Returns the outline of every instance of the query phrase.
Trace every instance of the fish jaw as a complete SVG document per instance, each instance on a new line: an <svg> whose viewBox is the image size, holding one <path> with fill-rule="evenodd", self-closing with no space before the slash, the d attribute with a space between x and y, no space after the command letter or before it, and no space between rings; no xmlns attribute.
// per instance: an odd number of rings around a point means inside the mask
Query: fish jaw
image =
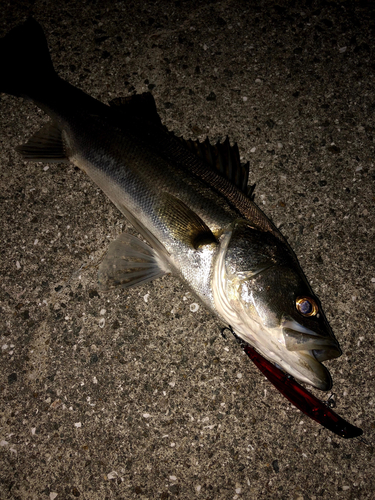
<svg viewBox="0 0 375 500"><path fill-rule="evenodd" d="M259 351L264 357L298 380L324 391L331 389L332 381L328 370L320 361L337 357L342 353L335 338L322 339L319 335L315 335L315 344L313 337L314 331L309 331L297 322L284 319L278 327L268 327L251 317L246 311L238 299L238 294L232 292L236 289L236 285L227 278L225 263L226 252L231 236L231 231L226 231L220 241L221 247L216 259L212 283L213 294L216 312L222 320L232 328L237 335ZM298 348L290 349L292 344L298 344L291 334L307 337L306 348L302 342ZM327 349L330 354L325 357L322 353L327 353ZM230 285L228 292L228 281Z"/></svg>
<svg viewBox="0 0 375 500"><path fill-rule="evenodd" d="M236 334L255 348L267 359L284 370L284 371L298 380L313 386L323 391L329 390L332 385L331 377L326 367L315 357L314 350L309 350L289 351L286 346L282 329L269 329L257 322L239 314L232 308L232 314L226 316L226 322L231 325ZM213 294L216 300L215 304L218 308L217 294ZM224 310L228 311L228 302ZM223 313L224 309L222 307L220 317Z"/></svg>

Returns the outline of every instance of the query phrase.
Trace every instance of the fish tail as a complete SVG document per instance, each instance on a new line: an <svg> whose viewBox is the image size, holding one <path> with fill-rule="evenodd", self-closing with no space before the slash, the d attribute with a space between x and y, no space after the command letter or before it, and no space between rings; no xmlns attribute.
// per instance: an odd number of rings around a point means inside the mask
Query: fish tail
<svg viewBox="0 0 375 500"><path fill-rule="evenodd" d="M4 38L0 39L0 92L6 93L16 96L20 96L36 100L50 85L54 80L58 78L54 70L45 36L42 28L35 19L29 18L26 22L12 29Z"/></svg>

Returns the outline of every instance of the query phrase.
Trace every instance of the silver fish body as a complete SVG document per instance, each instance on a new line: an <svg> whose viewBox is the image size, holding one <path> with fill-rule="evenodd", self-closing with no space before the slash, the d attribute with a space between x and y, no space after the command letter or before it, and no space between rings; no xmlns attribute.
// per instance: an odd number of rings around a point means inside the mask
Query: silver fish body
<svg viewBox="0 0 375 500"><path fill-rule="evenodd" d="M18 149L25 159L36 161L70 161L87 173L137 229L149 245L134 237L125 234L111 244L99 272L99 281L102 287L121 286L130 287L170 272L182 278L206 306L241 337L259 350L261 354L298 379L324 390L331 387L330 374L320 362L339 356L341 352L322 310L305 277L292 250L278 230L246 194L238 152L227 140L223 145L198 144L175 137L161 124L151 95L134 96L117 107L108 107L60 79L53 70L42 30L35 21L30 20L6 36L0 43L0 60L5 67L13 57L20 57L20 47L32 40L29 57L40 70L40 78L28 84L20 84L20 75L8 76L0 82L0 90L29 98L51 116L52 121ZM230 175L219 171L214 165L227 163L232 171Z"/></svg>

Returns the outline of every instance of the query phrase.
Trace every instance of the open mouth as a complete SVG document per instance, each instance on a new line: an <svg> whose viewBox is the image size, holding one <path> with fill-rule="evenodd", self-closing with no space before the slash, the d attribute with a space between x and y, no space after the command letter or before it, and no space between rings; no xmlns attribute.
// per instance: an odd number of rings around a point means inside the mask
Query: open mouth
<svg viewBox="0 0 375 500"><path fill-rule="evenodd" d="M341 355L341 351L335 339L329 337L327 338L300 332L287 328L283 328L284 337L286 346L289 351L312 351L316 359L321 362L339 357Z"/></svg>
<svg viewBox="0 0 375 500"><path fill-rule="evenodd" d="M293 320L285 320L283 323L283 332L286 348L290 351L299 353L300 357L299 362L306 378L309 383L321 390L329 390L331 386L331 378L327 369L321 363L324 361L336 358L341 355L341 350L336 340L330 336L323 336L301 325Z"/></svg>
<svg viewBox="0 0 375 500"><path fill-rule="evenodd" d="M326 360L333 359L341 355L341 350L336 340L330 336L323 336L305 327L293 320L285 320L283 323L283 331L286 348L290 351L312 351L316 359L321 362Z"/></svg>

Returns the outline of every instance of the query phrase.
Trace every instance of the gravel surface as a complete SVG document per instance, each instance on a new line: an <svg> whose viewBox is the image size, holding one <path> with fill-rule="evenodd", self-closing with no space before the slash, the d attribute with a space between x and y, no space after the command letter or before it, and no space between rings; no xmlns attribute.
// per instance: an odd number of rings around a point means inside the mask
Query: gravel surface
<svg viewBox="0 0 375 500"><path fill-rule="evenodd" d="M53 2L28 0L1 4L0 37L31 14L44 26L55 67L63 78L104 102L136 92L152 91L164 125L187 138L222 140L227 136L239 145L241 155L251 163L250 183L256 183L255 200L287 237L322 304L344 353L340 358L326 363L332 373L337 413L364 430L364 439L342 440L295 410L261 375L232 339L220 337L220 324L176 278L166 277L138 288L102 293L97 286L97 267L110 242L130 225L85 174L71 165L25 163L14 150L48 119L29 102L2 94L0 98L0 276L0 499L42 499L255 499L260 500L373 499L375 490L374 303L375 279L374 252L374 147L375 125L374 3L363 1L207 1ZM326 399L331 395L315 391L319 398Z"/></svg>

